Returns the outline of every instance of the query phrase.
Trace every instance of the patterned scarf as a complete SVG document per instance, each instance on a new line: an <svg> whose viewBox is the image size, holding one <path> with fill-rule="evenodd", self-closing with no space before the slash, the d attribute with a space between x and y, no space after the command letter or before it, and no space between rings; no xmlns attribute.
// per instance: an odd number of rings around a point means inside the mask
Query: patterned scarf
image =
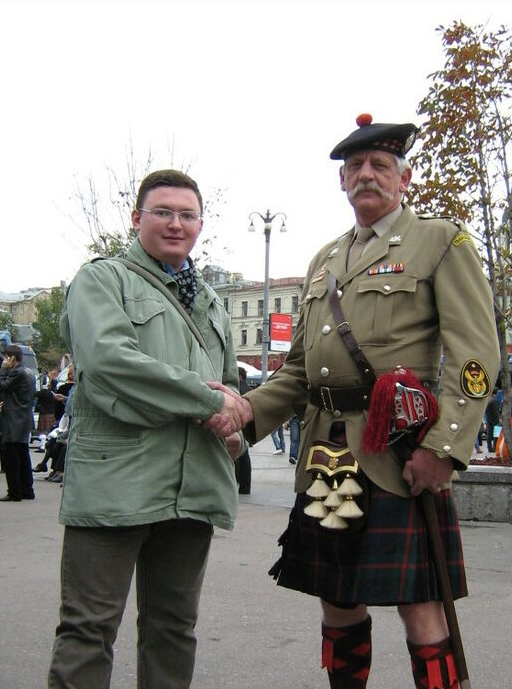
<svg viewBox="0 0 512 689"><path fill-rule="evenodd" d="M178 298L187 312L187 313L191 314L193 309L194 301L198 291L197 284L197 276L193 266L190 261L190 267L183 269L175 274L174 277L178 286Z"/></svg>

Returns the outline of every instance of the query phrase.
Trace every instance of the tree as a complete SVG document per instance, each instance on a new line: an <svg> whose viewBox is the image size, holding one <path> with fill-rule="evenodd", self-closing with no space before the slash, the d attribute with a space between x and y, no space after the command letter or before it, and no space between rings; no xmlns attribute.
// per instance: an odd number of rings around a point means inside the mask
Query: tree
<svg viewBox="0 0 512 689"><path fill-rule="evenodd" d="M0 310L0 331L7 331L12 334L13 328L13 320L12 315L9 311Z"/></svg>
<svg viewBox="0 0 512 689"><path fill-rule="evenodd" d="M410 161L421 170L422 182L411 185L411 193L416 205L424 211L458 217L467 224L482 257L492 290L501 354L501 382L503 390L503 419L511 419L511 387L506 336L511 326L512 257L511 250L512 222L512 202L510 165L512 130L510 113L512 90L512 32L503 26L493 33L481 25L470 27L461 22L454 22L448 27L439 26L446 58L444 68L430 75L431 84L427 95L419 104L417 114L425 116L418 138L422 141L422 148ZM512 449L512 434L510 423L503 423L506 446Z"/></svg>
<svg viewBox="0 0 512 689"><path fill-rule="evenodd" d="M150 149L142 163L138 162L134 153L132 142L130 140L126 156L126 168L124 174L117 173L112 167L106 167L106 180L100 184L103 194L98 189L98 183L90 176L85 187L77 182L73 197L86 224L85 232L88 238L87 250L91 256L114 256L129 247L137 233L131 225L131 212L135 206L138 188L141 181L151 170L156 169L154 155ZM199 268L214 258L214 241L216 237L212 233L212 228L219 217L218 207L223 203L224 189L216 188L204 198L204 216L208 218L206 230L201 236L195 251L195 258ZM169 153L169 159L163 166L174 167L174 143ZM175 167L188 174L191 166L187 162ZM228 248L215 246L218 256L222 256ZM108 201L104 199L108 188Z"/></svg>
<svg viewBox="0 0 512 689"><path fill-rule="evenodd" d="M36 331L34 342L34 349L38 357L40 365L48 367L56 364L66 350L66 345L60 336L59 323L60 315L65 304L66 291L64 287L60 286L51 288L48 298L38 302L36 306L37 319L31 324Z"/></svg>

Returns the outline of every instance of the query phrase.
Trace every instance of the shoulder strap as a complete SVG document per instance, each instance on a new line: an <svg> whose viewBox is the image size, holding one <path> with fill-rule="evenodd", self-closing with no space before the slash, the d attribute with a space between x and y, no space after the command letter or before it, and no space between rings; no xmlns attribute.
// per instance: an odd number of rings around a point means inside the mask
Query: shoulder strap
<svg viewBox="0 0 512 689"><path fill-rule="evenodd" d="M332 273L328 271L327 276L327 282L329 302L336 325L336 329L344 344L353 358L362 376L365 383L372 384L376 381L376 373L364 354L361 347L355 339L353 335L349 322L345 319L339 300L337 293L337 284L336 279Z"/></svg>
<svg viewBox="0 0 512 689"><path fill-rule="evenodd" d="M149 271L137 264L121 257L114 257L109 259L123 264L127 268L143 277L166 297L173 305L185 321L203 349L211 360L207 345L200 331L180 302L164 284Z"/></svg>

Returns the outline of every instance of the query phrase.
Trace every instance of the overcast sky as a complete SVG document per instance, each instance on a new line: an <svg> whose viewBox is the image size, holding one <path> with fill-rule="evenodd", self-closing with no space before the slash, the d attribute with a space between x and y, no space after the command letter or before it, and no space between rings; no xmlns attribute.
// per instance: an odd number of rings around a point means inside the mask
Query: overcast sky
<svg viewBox="0 0 512 689"><path fill-rule="evenodd" d="M108 204L107 168L111 168L124 180L129 147L142 165L151 149L154 169L171 166L187 167L208 199L216 189L223 189L218 221L205 223L204 234L216 237L213 258L229 270L242 272L247 279L264 279L264 241L261 223L253 236L247 232L249 212L282 211L287 214L288 234L280 234L277 221L271 234L270 276L304 276L310 258L326 241L348 230L352 222L351 208L339 188L337 164L329 159L330 149L355 128L356 115L370 111L377 122L419 122L415 111L428 90L427 75L443 67L444 58L438 26L461 20L469 25L486 24L490 31L512 23L512 1L263 0L0 0L1 43L0 182L3 221L0 291L13 292L35 286L48 287L70 280L87 257L85 221L74 199L78 185L85 189L91 177Z"/></svg>

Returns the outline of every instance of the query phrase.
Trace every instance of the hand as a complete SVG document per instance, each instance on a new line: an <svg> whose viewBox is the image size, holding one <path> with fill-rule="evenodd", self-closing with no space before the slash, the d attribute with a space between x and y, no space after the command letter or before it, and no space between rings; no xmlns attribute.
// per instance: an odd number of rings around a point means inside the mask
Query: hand
<svg viewBox="0 0 512 689"><path fill-rule="evenodd" d="M405 463L402 475L404 479L410 487L412 496L417 496L424 490L428 490L433 493L439 493L442 485L450 480L453 472L453 463L451 458L440 458L433 452L425 448L420 447L413 452L410 460Z"/></svg>
<svg viewBox="0 0 512 689"><path fill-rule="evenodd" d="M213 415L208 419L203 422L203 426L217 435L223 437L227 437L242 428L242 412L241 397L223 385L221 391L224 395L224 405L220 412Z"/></svg>
<svg viewBox="0 0 512 689"><path fill-rule="evenodd" d="M66 396L60 393L52 393L55 400L61 402L65 401L67 398Z"/></svg>
<svg viewBox="0 0 512 689"><path fill-rule="evenodd" d="M245 427L250 422L254 420L254 415L252 407L247 399L234 392L234 391L218 381L212 381L207 383L210 388L215 390L219 390L225 394L231 396L237 400L241 406L242 422L241 427Z"/></svg>
<svg viewBox="0 0 512 689"><path fill-rule="evenodd" d="M239 455L242 449L242 439L239 433L234 433L226 438L227 449L231 459L235 460Z"/></svg>

